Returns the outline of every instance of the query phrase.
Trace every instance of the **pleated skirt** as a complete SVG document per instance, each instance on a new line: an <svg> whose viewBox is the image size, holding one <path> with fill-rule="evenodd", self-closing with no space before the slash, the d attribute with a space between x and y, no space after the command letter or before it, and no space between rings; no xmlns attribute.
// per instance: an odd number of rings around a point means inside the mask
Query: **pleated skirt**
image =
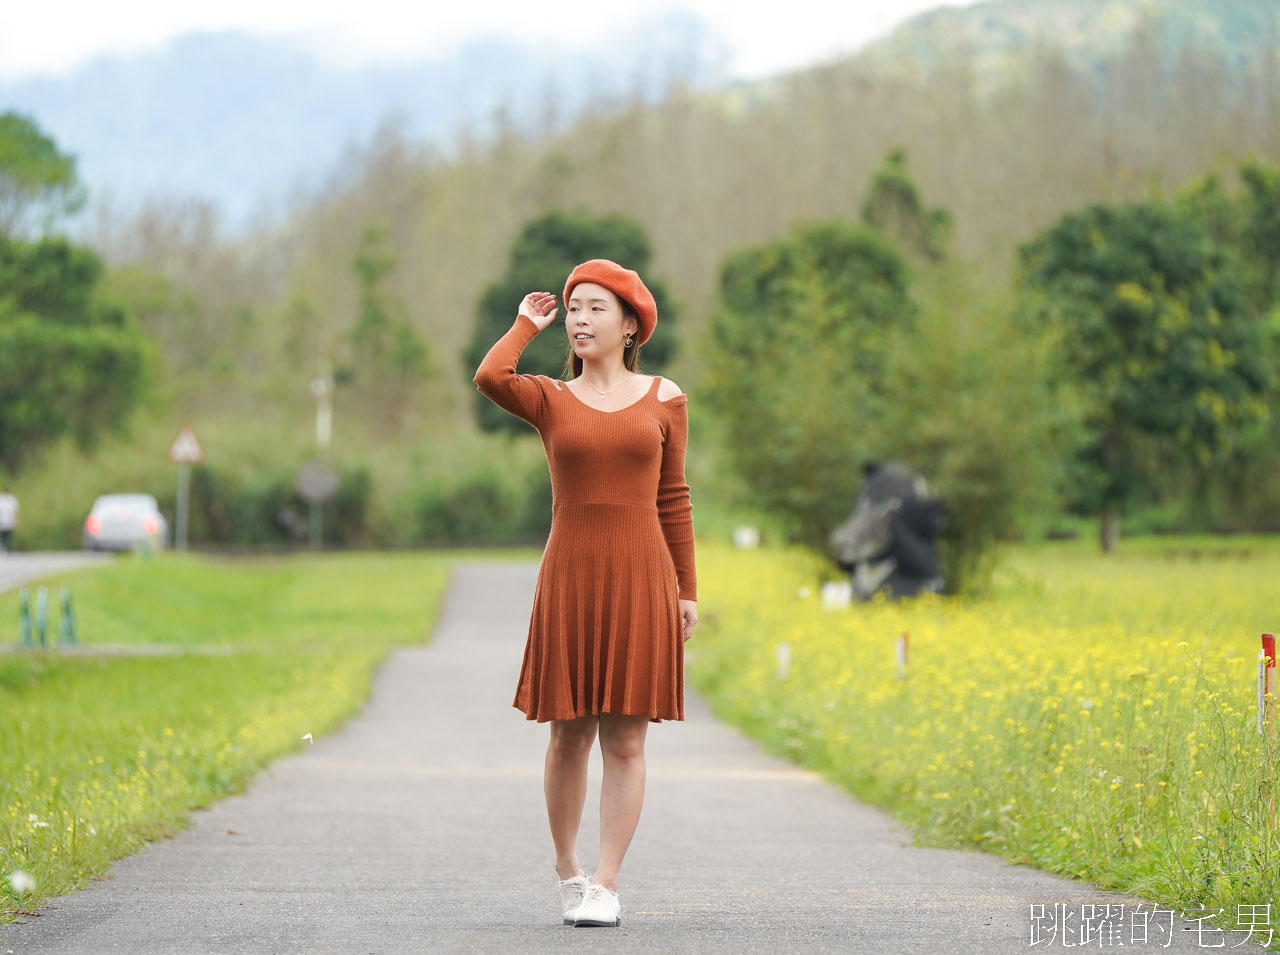
<svg viewBox="0 0 1280 955"><path fill-rule="evenodd" d="M546 721L609 713L646 716L652 721L683 720L683 649L676 574L654 505L572 503L555 506L551 530L540 566L527 639L514 704L529 720Z"/></svg>

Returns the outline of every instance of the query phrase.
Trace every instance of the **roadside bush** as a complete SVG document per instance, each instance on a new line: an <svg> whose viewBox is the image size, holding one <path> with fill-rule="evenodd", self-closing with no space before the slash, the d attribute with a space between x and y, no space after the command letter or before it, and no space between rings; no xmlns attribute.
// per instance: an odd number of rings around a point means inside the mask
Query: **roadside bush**
<svg viewBox="0 0 1280 955"><path fill-rule="evenodd" d="M228 544L242 546L291 546L308 539L310 506L297 492L295 470L282 468L258 469L244 476L204 466L193 469L191 485L191 507L188 540L194 544ZM344 546L360 545L367 542L368 507L373 488L372 476L366 467L338 467L341 484L335 498L324 505L323 539L325 544ZM163 509L171 515L176 512L176 500L171 496L161 501Z"/></svg>
<svg viewBox="0 0 1280 955"><path fill-rule="evenodd" d="M426 482L419 493L416 511L419 543L430 545L531 543L544 541L550 528L551 506L550 476L545 465L524 473L504 473L491 466L483 465L459 476L437 477Z"/></svg>

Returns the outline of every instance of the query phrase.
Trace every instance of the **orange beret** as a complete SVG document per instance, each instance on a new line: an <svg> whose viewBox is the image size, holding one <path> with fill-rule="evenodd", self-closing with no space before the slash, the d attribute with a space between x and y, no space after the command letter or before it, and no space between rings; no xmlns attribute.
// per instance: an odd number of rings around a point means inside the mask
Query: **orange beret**
<svg viewBox="0 0 1280 955"><path fill-rule="evenodd" d="M643 345L653 333L657 323L657 307L654 299L636 271L627 269L608 259L592 259L575 267L568 278L564 289L563 300L566 309L573 290L580 283L593 283L608 289L631 306L637 316L639 324L638 344Z"/></svg>

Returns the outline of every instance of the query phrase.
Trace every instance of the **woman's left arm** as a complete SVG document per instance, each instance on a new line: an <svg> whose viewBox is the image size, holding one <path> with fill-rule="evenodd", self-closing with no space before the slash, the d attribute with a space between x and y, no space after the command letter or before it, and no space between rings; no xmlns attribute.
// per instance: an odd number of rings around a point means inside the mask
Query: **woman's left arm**
<svg viewBox="0 0 1280 955"><path fill-rule="evenodd" d="M696 599L696 575L691 493L684 473L688 431L687 398L683 393L660 403L666 408L666 428L657 498L658 517L677 575L679 603L684 639L688 639L697 620Z"/></svg>

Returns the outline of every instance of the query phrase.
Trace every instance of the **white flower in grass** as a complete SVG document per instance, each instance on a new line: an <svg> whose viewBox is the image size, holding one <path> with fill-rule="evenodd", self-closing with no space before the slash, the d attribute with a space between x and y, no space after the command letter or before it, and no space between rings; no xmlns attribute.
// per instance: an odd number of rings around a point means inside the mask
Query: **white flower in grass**
<svg viewBox="0 0 1280 955"><path fill-rule="evenodd" d="M33 876L28 872L24 870L16 870L7 877L7 881L12 889L17 895L22 896L28 895L34 892L36 888L36 882Z"/></svg>

